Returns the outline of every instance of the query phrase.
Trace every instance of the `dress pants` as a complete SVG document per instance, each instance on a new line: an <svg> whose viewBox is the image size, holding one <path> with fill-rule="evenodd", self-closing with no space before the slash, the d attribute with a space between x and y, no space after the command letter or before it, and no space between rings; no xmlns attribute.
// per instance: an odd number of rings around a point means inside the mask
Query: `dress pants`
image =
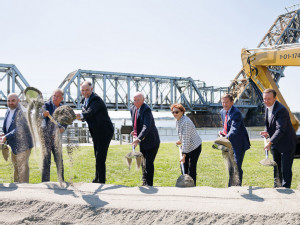
<svg viewBox="0 0 300 225"><path fill-rule="evenodd" d="M159 146L154 148L145 150L141 149L140 148L140 152L143 154L144 160L144 162L142 163L142 167L143 177L142 175L143 186L153 186L154 168L154 161L158 151Z"/></svg>
<svg viewBox="0 0 300 225"><path fill-rule="evenodd" d="M29 157L31 153L31 149L27 149L29 150L23 151L17 154L11 153L12 161L14 168L14 182L25 183L29 183Z"/></svg>
<svg viewBox="0 0 300 225"><path fill-rule="evenodd" d="M238 182L237 186L241 186L242 184L243 174L242 165L245 153L245 151L237 151L233 150L234 152L234 160L237 165L239 178L239 184ZM234 176L234 169L233 165L231 165L228 167L229 173L229 178L228 187L230 187L235 183L233 182Z"/></svg>
<svg viewBox="0 0 300 225"><path fill-rule="evenodd" d="M186 156L184 166L185 174L187 174L193 178L195 186L196 186L197 168L197 163L202 149L202 145L200 144L197 148L192 151L188 153L186 153Z"/></svg>
<svg viewBox="0 0 300 225"><path fill-rule="evenodd" d="M107 154L110 142L113 136L113 130L107 130L103 129L107 132L98 133L92 131L91 133L93 141L94 148L94 152L96 163L95 168L96 166L95 177L92 183L103 183L103 185L106 181L106 166L105 161L106 163Z"/></svg>
<svg viewBox="0 0 300 225"><path fill-rule="evenodd" d="M274 161L277 163L278 169L278 173L277 174L277 169L275 166L274 169L274 187L276 187L276 178L278 179L279 177L281 184L282 182L282 187L289 188L291 187L292 177L292 166L294 157L295 149L291 152L281 153L275 148L274 149L271 145L271 152L273 156Z"/></svg>
<svg viewBox="0 0 300 225"><path fill-rule="evenodd" d="M50 181L50 177L51 159L51 151L53 154L55 163L56 163L57 172L58 176L60 174L62 178L63 182L64 180L64 168L63 163L62 152L58 151L58 150L55 146L55 141L54 136L50 135L51 134L46 134L45 137L45 145L46 150L43 161L42 174L42 182L48 182ZM61 162L58 161L60 157L61 161ZM61 164L61 170L60 167L60 162Z"/></svg>

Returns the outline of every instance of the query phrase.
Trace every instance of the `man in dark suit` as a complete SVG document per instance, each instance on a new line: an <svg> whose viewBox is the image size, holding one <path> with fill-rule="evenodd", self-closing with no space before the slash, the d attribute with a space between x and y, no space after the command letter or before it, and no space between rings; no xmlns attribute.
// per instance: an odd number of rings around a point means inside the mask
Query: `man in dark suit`
<svg viewBox="0 0 300 225"><path fill-rule="evenodd" d="M288 110L280 103L276 99L276 91L272 89L266 89L263 93L263 97L264 103L266 107L265 116L265 131L260 132L262 133L260 134L266 138L270 137L270 140L263 149L267 150L271 150L272 155L274 160L278 166L279 176L278 178L276 166L274 168L274 187L277 187L277 183L276 180L279 179L283 187L290 188L292 180L292 167L294 155L296 147L297 140L296 135L291 122Z"/></svg>
<svg viewBox="0 0 300 225"><path fill-rule="evenodd" d="M108 114L107 108L104 102L97 94L93 93L93 88L91 82L86 81L81 84L81 93L84 98L81 100L82 106L82 113L76 115L77 119L87 122L92 137L94 148L94 152L96 160L96 168L95 177L92 183L105 183L106 179L106 167L105 163L110 142L113 136L114 128L110 118Z"/></svg>
<svg viewBox="0 0 300 225"><path fill-rule="evenodd" d="M136 146L139 144L140 150L144 157L143 170L143 175L142 179L143 183L142 186L153 186L154 166L154 162L160 143L160 141L157 128L156 128L153 116L151 110L148 105L144 103L144 96L142 92L137 92L134 96L134 106L131 107L130 111L132 119L133 129L131 134L133 137L133 145Z"/></svg>
<svg viewBox="0 0 300 225"><path fill-rule="evenodd" d="M12 151L11 155L14 168L14 182L27 183L29 182L29 157L31 153L31 149L33 148L33 142L29 127L27 123L26 117L24 115L19 103L19 99L17 94L13 93L8 95L7 101L8 109L5 116L3 127L3 134L0 135L0 143L3 143L7 141L8 145L10 145Z"/></svg>
<svg viewBox="0 0 300 225"><path fill-rule="evenodd" d="M63 97L63 91L60 89L53 90L53 94L50 100L46 102L43 106L43 123L42 121L43 134L45 141L45 148L46 152L43 156L42 179L42 182L46 182L50 181L51 154L52 151L57 169L58 174L64 182L64 171L62 155L61 146L56 146L56 138L61 138L61 136L57 136L56 129L59 129L59 133L63 133L67 126L61 126L57 127L48 117L49 115L53 116L54 111L60 106L62 106L61 101L62 103Z"/></svg>
<svg viewBox="0 0 300 225"><path fill-rule="evenodd" d="M241 186L242 184L242 180L243 174L242 165L245 153L250 147L250 143L248 134L243 122L242 114L237 108L233 106L234 102L233 96L230 94L225 94L221 100L223 108L220 112L223 124L224 129L219 133L224 136L231 142L234 154L234 160L237 164L239 175L239 183L236 185ZM229 187L233 185L233 180L234 168L229 166L229 181L228 185Z"/></svg>

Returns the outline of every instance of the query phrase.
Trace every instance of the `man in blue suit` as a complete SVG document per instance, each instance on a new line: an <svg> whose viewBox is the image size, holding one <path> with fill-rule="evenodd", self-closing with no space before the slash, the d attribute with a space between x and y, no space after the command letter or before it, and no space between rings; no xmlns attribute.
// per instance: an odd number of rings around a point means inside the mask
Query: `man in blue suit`
<svg viewBox="0 0 300 225"><path fill-rule="evenodd" d="M132 144L135 146L140 145L140 150L144 157L144 163L142 164L143 174L142 180L143 182L142 186L153 186L154 166L154 162L160 143L160 139L158 133L151 110L148 105L144 103L144 96L142 92L137 92L134 96L134 106L131 107L130 111L132 119L133 129L131 134L134 140Z"/></svg>
<svg viewBox="0 0 300 225"><path fill-rule="evenodd" d="M243 174L242 165L245 153L250 147L250 143L248 134L243 122L242 114L237 108L233 106L234 102L233 96L230 94L225 94L221 100L223 108L220 112L223 124L224 129L219 133L224 136L231 142L234 154L234 160L237 164L239 175L239 181L238 186L242 186L242 180ZM233 177L234 171L233 167L229 167L229 181L228 185L229 187L233 185Z"/></svg>
<svg viewBox="0 0 300 225"><path fill-rule="evenodd" d="M263 93L263 97L264 103L266 107L265 116L265 131L260 132L262 133L260 134L266 138L270 137L270 140L263 149L267 150L271 150L274 160L277 164L279 173L279 177L278 177L277 168L274 167L274 187L278 187L276 180L279 178L282 186L286 188L290 188L292 180L292 168L293 160L296 148L297 141L296 134L292 126L288 110L280 103L276 99L276 91L272 89L265 89Z"/></svg>
<svg viewBox="0 0 300 225"><path fill-rule="evenodd" d="M11 155L14 168L14 182L27 183L29 182L29 157L31 153L31 149L33 148L33 142L29 127L27 121L19 104L19 99L17 94L13 93L8 95L7 101L8 109L5 116L3 127L3 134L1 134L0 142L3 143L7 141L8 145L10 145L12 151Z"/></svg>

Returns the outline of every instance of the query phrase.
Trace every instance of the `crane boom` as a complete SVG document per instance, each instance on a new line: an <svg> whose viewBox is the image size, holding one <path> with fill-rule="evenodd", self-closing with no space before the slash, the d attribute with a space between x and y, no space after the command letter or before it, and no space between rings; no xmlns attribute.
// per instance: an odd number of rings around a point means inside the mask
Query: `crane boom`
<svg viewBox="0 0 300 225"><path fill-rule="evenodd" d="M299 122L295 115L293 115L290 109L279 90L277 85L268 69L268 66L300 66L300 44L289 44L287 45L283 45L265 48L253 49L242 49L241 57L242 59L243 69L247 77L252 80L262 93L267 88L273 88L277 93L277 100L281 103L286 107L289 112L292 124L296 132L299 126Z"/></svg>

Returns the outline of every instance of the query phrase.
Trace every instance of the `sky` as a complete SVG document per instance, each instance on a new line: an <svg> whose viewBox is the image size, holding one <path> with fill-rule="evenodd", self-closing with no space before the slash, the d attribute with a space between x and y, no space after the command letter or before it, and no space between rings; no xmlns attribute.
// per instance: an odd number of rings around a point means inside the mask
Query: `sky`
<svg viewBox="0 0 300 225"><path fill-rule="evenodd" d="M240 56L242 48L256 48L278 16L287 12L285 7L300 3L300 0L209 0L114 0L25 0L0 0L1 14L0 47L0 63L15 64L31 86L37 87L44 93L51 94L52 90L58 87L68 73L78 69L160 75L189 77L206 82L207 86L229 86L230 82L238 73L242 66ZM300 103L297 92L300 82L300 67L286 68L285 75L279 83L281 91L292 111L300 111Z"/></svg>

